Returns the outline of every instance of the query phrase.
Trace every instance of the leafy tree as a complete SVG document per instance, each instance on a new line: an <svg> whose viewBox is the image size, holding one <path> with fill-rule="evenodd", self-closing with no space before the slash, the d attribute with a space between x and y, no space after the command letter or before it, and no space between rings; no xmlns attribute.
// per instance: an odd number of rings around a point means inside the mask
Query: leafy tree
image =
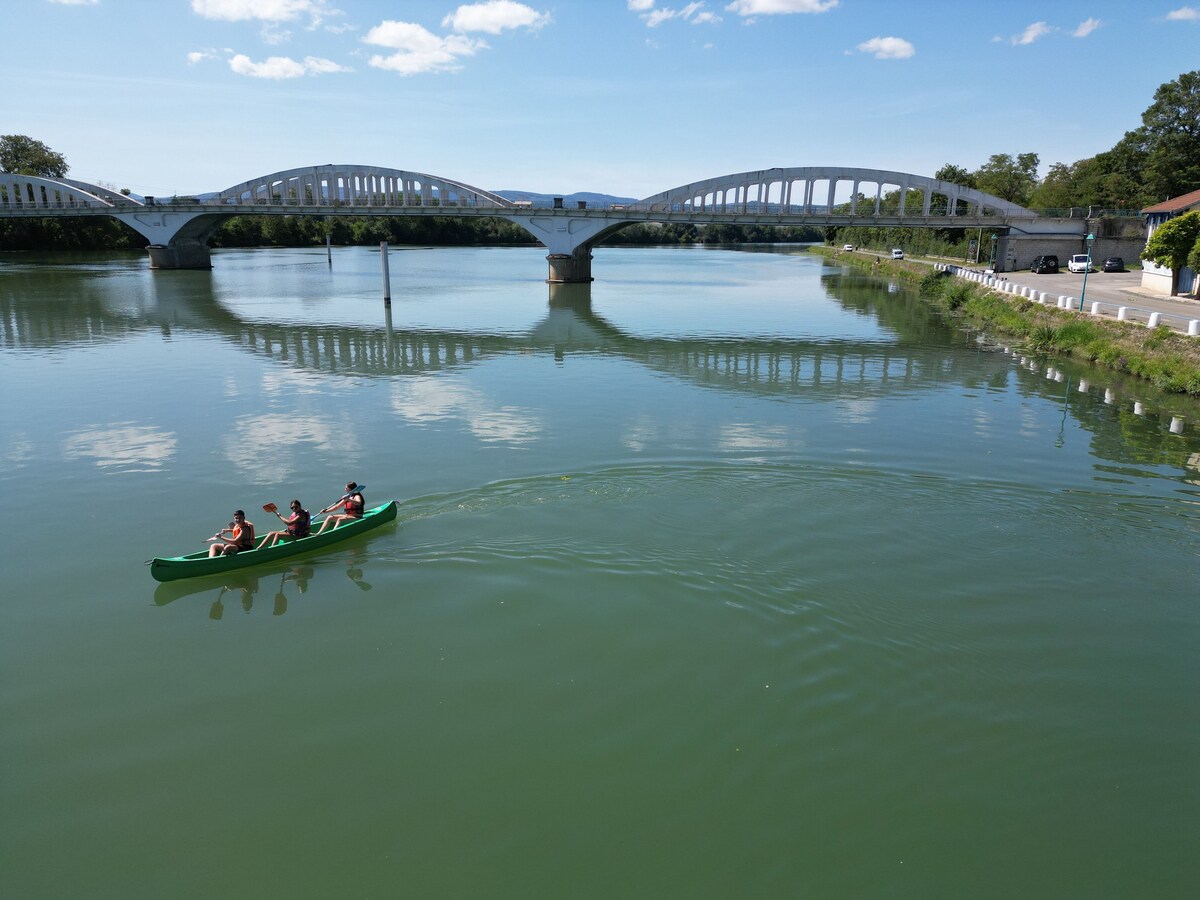
<svg viewBox="0 0 1200 900"><path fill-rule="evenodd" d="M1036 153L1024 153L1018 155L1015 159L1008 154L993 154L985 165L973 173L978 189L997 197L1021 205L1026 205L1034 188L1038 184L1037 173L1039 158Z"/></svg>
<svg viewBox="0 0 1200 900"><path fill-rule="evenodd" d="M23 135L0 135L0 171L9 173L56 179L65 177L69 168L63 155L55 152L42 142Z"/></svg>
<svg viewBox="0 0 1200 900"><path fill-rule="evenodd" d="M947 163L940 168L934 175L935 179L952 183L971 188L978 188L974 175L965 168L953 164Z"/></svg>
<svg viewBox="0 0 1200 900"><path fill-rule="evenodd" d="M1030 198L1030 203L1033 208L1041 210L1056 209L1065 209L1075 205L1078 194L1076 166L1070 166L1060 163L1051 164L1046 176L1033 191Z"/></svg>
<svg viewBox="0 0 1200 900"><path fill-rule="evenodd" d="M1155 194L1155 199L1162 200L1187 193L1200 184L1200 70L1182 74L1177 80L1163 85L1156 91L1153 104L1142 114L1141 138L1147 153L1145 177Z"/></svg>
<svg viewBox="0 0 1200 900"><path fill-rule="evenodd" d="M1177 292L1180 270L1185 267L1200 241L1200 211L1194 211L1169 220L1155 229L1142 253L1142 257L1172 270L1171 295Z"/></svg>

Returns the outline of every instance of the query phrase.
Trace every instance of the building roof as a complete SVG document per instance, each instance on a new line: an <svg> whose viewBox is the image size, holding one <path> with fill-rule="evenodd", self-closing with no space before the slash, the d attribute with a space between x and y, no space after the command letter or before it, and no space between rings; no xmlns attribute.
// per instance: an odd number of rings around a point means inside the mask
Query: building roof
<svg viewBox="0 0 1200 900"><path fill-rule="evenodd" d="M1200 207L1200 189L1177 197L1172 198L1141 210L1143 214L1152 213L1183 213L1194 207Z"/></svg>

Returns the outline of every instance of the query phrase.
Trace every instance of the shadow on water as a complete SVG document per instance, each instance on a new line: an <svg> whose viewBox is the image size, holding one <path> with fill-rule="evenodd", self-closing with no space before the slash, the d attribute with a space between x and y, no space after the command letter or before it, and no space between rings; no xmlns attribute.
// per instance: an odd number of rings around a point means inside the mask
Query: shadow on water
<svg viewBox="0 0 1200 900"><path fill-rule="evenodd" d="M156 606L165 606L187 597L212 597L208 618L215 620L222 619L229 604L236 599L244 613L250 613L257 608L263 608L258 595L265 588L275 588L269 609L272 616L282 616L288 611L289 593L294 600L308 593L311 581L323 581L328 588L332 580L332 573L344 565L346 576L360 592L369 592L373 586L365 577L371 558L363 536L362 543L341 547L335 552L300 563L264 565L224 574L176 581L158 584L154 592L153 601Z"/></svg>

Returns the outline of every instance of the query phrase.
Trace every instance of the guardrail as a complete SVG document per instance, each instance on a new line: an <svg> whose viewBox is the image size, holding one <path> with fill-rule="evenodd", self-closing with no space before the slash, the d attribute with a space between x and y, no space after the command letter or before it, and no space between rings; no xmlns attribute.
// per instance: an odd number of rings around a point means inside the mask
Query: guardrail
<svg viewBox="0 0 1200 900"><path fill-rule="evenodd" d="M1164 325L1192 337L1200 337L1200 318L1142 308L1135 305L1100 301L1089 302L1087 311L1079 311L1080 299L1067 295L1056 295L1013 282L1004 277L951 264L935 263L933 268L980 284L999 292L1022 297L1038 304L1100 317L1107 316L1117 320L1143 325L1148 328L1155 328Z"/></svg>

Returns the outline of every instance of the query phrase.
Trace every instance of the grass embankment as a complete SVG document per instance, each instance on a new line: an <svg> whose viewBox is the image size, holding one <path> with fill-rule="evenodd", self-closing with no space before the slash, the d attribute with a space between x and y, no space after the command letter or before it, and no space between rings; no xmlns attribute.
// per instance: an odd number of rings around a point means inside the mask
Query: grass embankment
<svg viewBox="0 0 1200 900"><path fill-rule="evenodd" d="M815 252L902 279L918 289L920 296L932 305L995 336L1005 336L1029 351L1063 354L1148 381L1160 390L1200 397L1200 340L1177 333L1163 325L1151 330L1138 324L1085 317L1070 311L1044 306L1014 295L998 293L982 285L929 269L926 265L861 256L844 256L823 246Z"/></svg>

